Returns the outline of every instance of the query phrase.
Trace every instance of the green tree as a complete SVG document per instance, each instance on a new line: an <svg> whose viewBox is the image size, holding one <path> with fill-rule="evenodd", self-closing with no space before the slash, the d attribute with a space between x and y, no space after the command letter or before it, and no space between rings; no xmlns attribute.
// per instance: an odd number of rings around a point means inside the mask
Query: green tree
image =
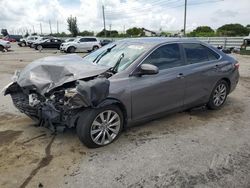
<svg viewBox="0 0 250 188"><path fill-rule="evenodd" d="M109 31L111 30L106 30L106 37L120 37L119 33L117 32L119 31L113 30ZM97 33L97 35L95 36L100 37L105 37L105 32L104 28L101 32Z"/></svg>
<svg viewBox="0 0 250 188"><path fill-rule="evenodd" d="M217 29L217 32L219 36L245 36L249 34L249 30L247 28L240 24L226 24L222 26Z"/></svg>
<svg viewBox="0 0 250 188"><path fill-rule="evenodd" d="M198 27L191 32L187 34L187 36L192 37L210 37L215 36L215 32L211 27L207 26L200 26Z"/></svg>
<svg viewBox="0 0 250 188"><path fill-rule="evenodd" d="M163 36L167 37L172 35L170 34L172 33L163 31L159 34L162 36Z"/></svg>
<svg viewBox="0 0 250 188"><path fill-rule="evenodd" d="M71 34L67 34L64 32L60 33L53 33L52 36L57 37L72 37L72 35Z"/></svg>
<svg viewBox="0 0 250 188"><path fill-rule="evenodd" d="M130 29L126 30L126 34L130 36L145 36L145 33L144 33L142 28L132 27L134 28L128 28Z"/></svg>
<svg viewBox="0 0 250 188"><path fill-rule="evenodd" d="M73 37L76 37L77 36L79 31L77 25L77 19L78 18L74 17L71 16L67 18L68 28L68 29L71 33Z"/></svg>
<svg viewBox="0 0 250 188"><path fill-rule="evenodd" d="M94 36L94 32L88 31L84 30L86 31L79 32L78 35L81 36Z"/></svg>
<svg viewBox="0 0 250 188"><path fill-rule="evenodd" d="M96 36L99 37L105 37L105 30L104 29L98 33L97 34ZM106 34L108 32L106 29Z"/></svg>

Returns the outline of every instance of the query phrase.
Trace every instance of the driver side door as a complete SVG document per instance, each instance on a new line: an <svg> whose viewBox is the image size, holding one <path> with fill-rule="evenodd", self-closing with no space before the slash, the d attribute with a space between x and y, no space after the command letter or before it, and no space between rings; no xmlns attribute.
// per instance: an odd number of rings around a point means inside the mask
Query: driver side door
<svg viewBox="0 0 250 188"><path fill-rule="evenodd" d="M152 52L142 63L156 65L159 69L159 73L154 75L131 76L130 79L131 94L132 108L132 120L138 120L150 118L150 116L164 112L171 111L182 107L184 102L185 80L183 76L184 67L185 63L182 53L181 53L179 44L172 43L174 44L167 44L159 47Z"/></svg>

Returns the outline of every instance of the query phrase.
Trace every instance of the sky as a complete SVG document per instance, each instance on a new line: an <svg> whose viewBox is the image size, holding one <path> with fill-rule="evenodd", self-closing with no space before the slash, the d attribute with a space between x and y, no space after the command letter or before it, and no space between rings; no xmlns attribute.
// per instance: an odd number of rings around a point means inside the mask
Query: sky
<svg viewBox="0 0 250 188"><path fill-rule="evenodd" d="M25 31L41 33L40 26L41 23L43 33L50 33L49 21L51 23L52 33L57 32L57 22L59 31L69 33L67 29L67 18L71 15L77 17L78 27L80 31L87 30L97 32L103 30L103 22L102 5L104 5L104 9L106 21L106 29L114 29L122 32L131 27L143 27L150 30L157 31L177 31L183 29L184 5L184 0L0 0L0 29L5 28L12 34L16 33L23 34ZM224 24L233 23L239 23L243 25L250 24L250 0L187 0L187 30L190 31L198 26L207 25L215 29Z"/></svg>

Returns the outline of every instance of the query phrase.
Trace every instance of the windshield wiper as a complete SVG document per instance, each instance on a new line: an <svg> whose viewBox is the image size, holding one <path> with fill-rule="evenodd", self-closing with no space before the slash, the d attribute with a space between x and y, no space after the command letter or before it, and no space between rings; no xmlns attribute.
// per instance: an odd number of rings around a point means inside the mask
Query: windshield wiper
<svg viewBox="0 0 250 188"><path fill-rule="evenodd" d="M96 63L97 64L103 56L104 56L112 50L116 45L117 44L113 45L113 46L109 48L105 51L97 56L93 61L93 63Z"/></svg>
<svg viewBox="0 0 250 188"><path fill-rule="evenodd" d="M117 72L118 70L118 68L122 59L124 58L124 53L122 53L119 58L115 64L111 69L112 71Z"/></svg>

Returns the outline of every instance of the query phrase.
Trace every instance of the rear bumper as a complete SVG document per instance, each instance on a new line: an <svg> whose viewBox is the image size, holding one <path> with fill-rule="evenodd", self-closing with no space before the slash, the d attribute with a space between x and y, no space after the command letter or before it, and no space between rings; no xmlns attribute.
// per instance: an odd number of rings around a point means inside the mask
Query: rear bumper
<svg viewBox="0 0 250 188"><path fill-rule="evenodd" d="M238 69L234 71L230 79L231 82L230 91L229 93L233 92L235 89L239 81L239 77L240 77Z"/></svg>

